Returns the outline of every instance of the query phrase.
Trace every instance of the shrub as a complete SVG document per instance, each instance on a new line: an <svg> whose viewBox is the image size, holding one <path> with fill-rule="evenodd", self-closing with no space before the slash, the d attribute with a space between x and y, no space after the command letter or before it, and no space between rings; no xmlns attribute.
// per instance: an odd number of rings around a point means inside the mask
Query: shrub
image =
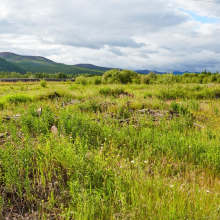
<svg viewBox="0 0 220 220"><path fill-rule="evenodd" d="M106 88L102 88L99 90L99 94L103 95L104 96L111 96L111 93L112 89L108 87L104 87Z"/></svg>
<svg viewBox="0 0 220 220"><path fill-rule="evenodd" d="M77 76L75 83L78 84L84 85L88 84L88 82L87 78L83 76L79 76L78 78Z"/></svg>
<svg viewBox="0 0 220 220"><path fill-rule="evenodd" d="M182 115L190 115L190 113L188 109L188 106L181 103L182 104L179 104L175 102L171 102L170 106L171 110L177 112Z"/></svg>
<svg viewBox="0 0 220 220"><path fill-rule="evenodd" d="M71 84L71 81L70 80L66 80L67 85L68 84Z"/></svg>
<svg viewBox="0 0 220 220"><path fill-rule="evenodd" d="M204 77L203 82L203 84L206 84L210 82L210 81L209 77Z"/></svg>
<svg viewBox="0 0 220 220"><path fill-rule="evenodd" d="M133 71L129 70L121 70L113 69L108 71L103 75L102 80L105 83L120 83L125 84L132 83L133 80L138 80L139 77L137 73Z"/></svg>
<svg viewBox="0 0 220 220"><path fill-rule="evenodd" d="M116 88L112 89L108 87L104 87L106 88L102 88L99 90L99 94L100 94L104 96L112 96L116 97L123 93L124 93L124 89L122 88Z"/></svg>
<svg viewBox="0 0 220 220"><path fill-rule="evenodd" d="M47 84L47 83L44 79L40 81L40 83L41 87L45 88Z"/></svg>
<svg viewBox="0 0 220 220"><path fill-rule="evenodd" d="M149 84L150 83L150 79L149 75L145 75L141 76L141 83L144 84Z"/></svg>
<svg viewBox="0 0 220 220"><path fill-rule="evenodd" d="M91 79L93 80L93 84L98 85L100 85L102 82L102 76L95 76Z"/></svg>
<svg viewBox="0 0 220 220"><path fill-rule="evenodd" d="M3 109L4 105L4 103L2 102L0 102L0 109Z"/></svg>
<svg viewBox="0 0 220 220"><path fill-rule="evenodd" d="M98 113L96 112L101 112L102 108L101 104L99 102L98 104L96 100L88 100L90 101L83 102L79 105L79 109L82 111L89 112L93 112Z"/></svg>
<svg viewBox="0 0 220 220"><path fill-rule="evenodd" d="M16 94L18 95L9 95L4 98L6 102L15 103L23 102L27 102L32 101L32 99L26 95L20 94Z"/></svg>
<svg viewBox="0 0 220 220"><path fill-rule="evenodd" d="M201 91L203 89L202 86L198 85L196 85L190 89L192 90L190 91Z"/></svg>

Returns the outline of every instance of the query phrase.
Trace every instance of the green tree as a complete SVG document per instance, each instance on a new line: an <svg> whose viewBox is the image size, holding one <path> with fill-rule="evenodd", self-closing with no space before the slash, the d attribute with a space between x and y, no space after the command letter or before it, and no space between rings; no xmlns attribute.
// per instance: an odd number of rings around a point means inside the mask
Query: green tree
<svg viewBox="0 0 220 220"><path fill-rule="evenodd" d="M58 73L58 79L67 79L67 75L64 73L60 73L62 72Z"/></svg>

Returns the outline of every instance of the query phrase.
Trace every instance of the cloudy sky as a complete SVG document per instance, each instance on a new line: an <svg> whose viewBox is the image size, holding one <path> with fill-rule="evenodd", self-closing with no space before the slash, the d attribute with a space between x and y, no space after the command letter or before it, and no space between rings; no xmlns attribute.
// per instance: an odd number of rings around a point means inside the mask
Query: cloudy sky
<svg viewBox="0 0 220 220"><path fill-rule="evenodd" d="M101 0L7 0L0 0L0 52L12 52L23 55L33 55L44 56L54 61L67 64L90 63L97 65L108 67L114 67L132 69L145 69L163 71L201 71L205 69L212 71L220 70L220 0Z"/></svg>

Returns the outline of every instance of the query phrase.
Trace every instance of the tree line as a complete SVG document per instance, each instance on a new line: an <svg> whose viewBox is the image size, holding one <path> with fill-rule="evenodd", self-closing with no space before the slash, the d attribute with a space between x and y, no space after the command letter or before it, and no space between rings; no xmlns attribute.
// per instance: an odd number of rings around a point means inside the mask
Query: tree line
<svg viewBox="0 0 220 220"><path fill-rule="evenodd" d="M15 72L3 72L5 71L0 72L0 78L29 78L46 79L44 78L53 79L76 79L76 83L85 85L88 84L126 84L130 83L137 84L159 84L182 83L197 83L201 84L214 83L220 83L220 75L218 71L214 73L208 72L205 70L200 73L185 73L182 75L175 75L171 73L161 74L155 74L153 71L148 74L144 75L145 74L139 74L134 71L128 70L123 70L113 69L104 73L102 76L88 73L80 74L66 74L61 72L52 74L50 73L38 73L26 72L26 74L22 74Z"/></svg>

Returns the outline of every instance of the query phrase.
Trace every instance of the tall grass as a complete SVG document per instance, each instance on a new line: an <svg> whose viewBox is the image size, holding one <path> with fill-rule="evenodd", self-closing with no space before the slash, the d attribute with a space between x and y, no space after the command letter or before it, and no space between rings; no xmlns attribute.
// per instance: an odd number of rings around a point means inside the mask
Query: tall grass
<svg viewBox="0 0 220 220"><path fill-rule="evenodd" d="M82 102L60 108L59 99L35 99L41 94L53 94L54 90L49 87L41 91L28 95L33 95L32 104L20 98L1 97L9 103L16 103L16 105L5 105L5 112L9 111L12 115L19 112L22 116L16 120L6 121L0 120L0 131L3 135L0 140L5 140L0 149L1 179L2 196L0 200L2 205L1 211L4 218L12 218L12 213L22 216L29 215L36 219L203 219L219 219L220 161L218 115L219 100L201 100L196 97L192 97L190 88L187 92L188 99L179 97L167 104L165 97L156 98L161 88L141 85L134 88L130 84L124 87L114 88L103 86L85 86L83 95L87 98ZM81 97L82 85L77 85L70 93L65 83L62 87L65 94L70 96ZM134 97L119 98L118 94L128 91L134 93ZM157 110L154 115L147 112L142 113L138 112L142 108L153 108ZM205 90L193 85L192 90L197 92ZM53 125L57 127L58 133L50 132ZM42 106L42 115L38 114L37 109ZM217 91L218 88L206 88L211 91ZM195 122L204 128L195 127ZM150 92L152 97L144 96ZM164 89L170 89L165 84ZM161 115L164 109L166 114Z"/></svg>

